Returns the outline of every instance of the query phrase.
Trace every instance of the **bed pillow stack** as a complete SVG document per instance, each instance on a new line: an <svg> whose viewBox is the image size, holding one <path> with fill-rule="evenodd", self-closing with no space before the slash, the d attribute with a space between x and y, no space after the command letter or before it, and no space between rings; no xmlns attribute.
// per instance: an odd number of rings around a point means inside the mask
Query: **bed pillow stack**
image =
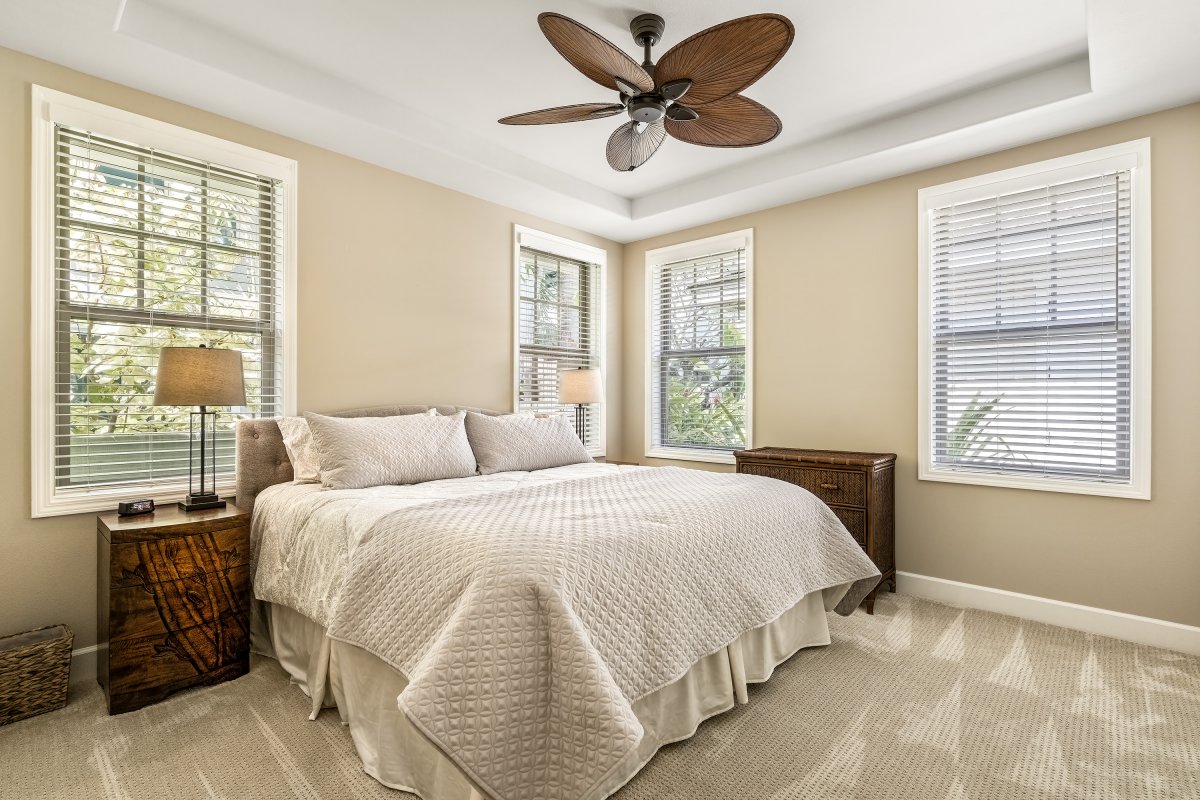
<svg viewBox="0 0 1200 800"><path fill-rule="evenodd" d="M307 412L303 417L285 417L277 420L296 482L319 483L330 489L353 489L387 485L401 485L509 471L530 471L592 461L569 421L562 415L537 416L530 414L491 416L469 412L440 417L434 409L424 414L377 417L331 417Z"/></svg>
<svg viewBox="0 0 1200 800"><path fill-rule="evenodd" d="M449 478L465 477L476 474L476 460L465 430L465 411L450 416L406 415L378 417L338 418L309 413L305 415L319 459L321 484L331 489L352 489L386 485L402 485Z"/></svg>
<svg viewBox="0 0 1200 800"><path fill-rule="evenodd" d="M592 461L570 422L562 415L543 417L520 415L490 416L468 412L466 419L466 432L481 474L509 471L530 471Z"/></svg>

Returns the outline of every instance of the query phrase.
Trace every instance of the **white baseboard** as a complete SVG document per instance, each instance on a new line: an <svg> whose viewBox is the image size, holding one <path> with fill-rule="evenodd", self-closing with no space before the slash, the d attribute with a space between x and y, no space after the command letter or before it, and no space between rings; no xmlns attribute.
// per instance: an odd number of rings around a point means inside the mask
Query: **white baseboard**
<svg viewBox="0 0 1200 800"><path fill-rule="evenodd" d="M899 592L947 604L988 611L1200 656L1200 628L1183 624L982 586L905 572L897 571L897 588Z"/></svg>
<svg viewBox="0 0 1200 800"><path fill-rule="evenodd" d="M97 675L96 653L99 648L98 644L73 650L70 670L70 684L74 685L82 683L94 683Z"/></svg>

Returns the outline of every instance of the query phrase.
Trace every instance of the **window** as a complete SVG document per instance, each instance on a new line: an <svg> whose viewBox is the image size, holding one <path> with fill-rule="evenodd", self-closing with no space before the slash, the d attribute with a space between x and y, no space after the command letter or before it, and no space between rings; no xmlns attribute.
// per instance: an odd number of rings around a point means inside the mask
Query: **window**
<svg viewBox="0 0 1200 800"><path fill-rule="evenodd" d="M34 516L109 508L119 499L146 495L175 500L186 489L189 464L189 409L152 405L160 347L206 345L242 351L248 405L218 416L217 457L218 487L232 487L237 417L280 415L290 400L288 358L291 344L285 333L288 231L285 179L294 163L248 150L253 160L266 158L275 175L211 159L241 148L225 142L216 154L209 138L39 88L35 93L35 202L47 203L35 211L34 307ZM147 124L150 144L128 128Z"/></svg>
<svg viewBox="0 0 1200 800"><path fill-rule="evenodd" d="M750 328L752 231L745 231L647 252L648 355L647 456L653 457L733 463L733 452L750 446L751 379Z"/></svg>
<svg viewBox="0 0 1200 800"><path fill-rule="evenodd" d="M602 268L605 261L604 251L518 226L516 230L517 363L515 407L519 411L568 414L574 425L575 406L559 404L559 376L562 371L582 368L603 369L602 350ZM604 417L602 404L583 405L584 443L592 455L604 455Z"/></svg>
<svg viewBox="0 0 1200 800"><path fill-rule="evenodd" d="M921 405L920 478L926 479L1141 498L1149 498L1150 381L1149 143L1145 140L921 191Z"/></svg>

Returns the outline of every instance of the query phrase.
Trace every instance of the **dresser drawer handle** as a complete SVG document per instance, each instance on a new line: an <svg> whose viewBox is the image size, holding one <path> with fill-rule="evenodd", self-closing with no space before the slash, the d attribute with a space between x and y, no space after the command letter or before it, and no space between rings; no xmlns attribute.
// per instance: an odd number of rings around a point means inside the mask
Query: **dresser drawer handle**
<svg viewBox="0 0 1200 800"><path fill-rule="evenodd" d="M837 484L829 483L821 483L820 488L828 490L836 490L840 488Z"/></svg>

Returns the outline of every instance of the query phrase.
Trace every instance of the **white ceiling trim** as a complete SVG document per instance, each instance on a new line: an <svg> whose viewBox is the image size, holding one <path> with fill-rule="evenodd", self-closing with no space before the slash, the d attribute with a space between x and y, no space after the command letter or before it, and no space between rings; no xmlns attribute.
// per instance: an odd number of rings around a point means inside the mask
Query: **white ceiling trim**
<svg viewBox="0 0 1200 800"><path fill-rule="evenodd" d="M634 200L633 215L635 219L648 218L693 206L708 204L751 187L762 190L777 182L795 187L798 179L818 171L949 133L1090 92L1090 65L1087 53L1059 64L916 110L891 116L875 123L867 124L743 165L735 174L723 173L708 179L701 186L698 180Z"/></svg>
<svg viewBox="0 0 1200 800"><path fill-rule="evenodd" d="M0 43L101 77L342 153L440 185L621 242L627 242L823 194L1189 102L1200 97L1195 48L1183 47L1200 17L1185 1L1146 0L1177 15L1168 22L1120 0L1090 0L1087 43L1030 71L923 103L853 127L634 197L623 196L508 149L464 127L439 122L399 102L262 47L229 31L144 0L51 0L34 4L1 0L6 19ZM1128 53L1129 42L1154 42L1136 53ZM1176 41L1164 42L1165 30L1175 31ZM1149 80L1157 71L1168 79Z"/></svg>
<svg viewBox="0 0 1200 800"><path fill-rule="evenodd" d="M233 77L253 76L253 84L261 89L253 94L273 93L273 102L259 102L248 91L226 116L246 121L253 114L261 127L314 143L435 183L500 203L510 204L515 194L531 207L559 207L562 215L578 216L578 222L593 220L598 210L619 222L629 219L631 202L625 198L496 146L459 127L444 125L385 97L361 89L294 60L280 57L224 30L183 17L144 0L123 0L113 27L116 33ZM325 119L323 142L315 142L311 130L316 119ZM206 92L195 100L209 105Z"/></svg>

